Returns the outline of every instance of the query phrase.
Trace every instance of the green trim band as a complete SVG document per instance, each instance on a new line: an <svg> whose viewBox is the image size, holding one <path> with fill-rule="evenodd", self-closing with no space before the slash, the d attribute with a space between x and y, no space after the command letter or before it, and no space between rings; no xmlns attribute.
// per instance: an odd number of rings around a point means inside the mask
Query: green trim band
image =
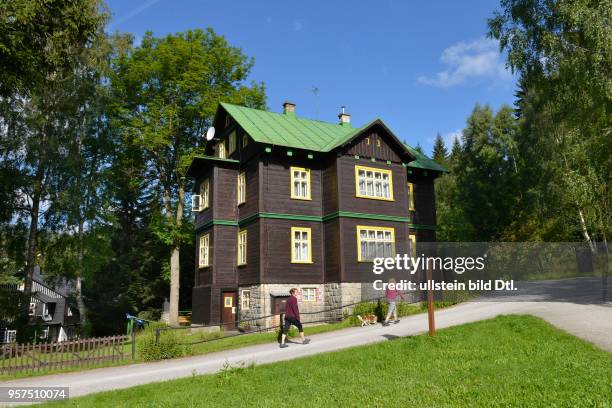
<svg viewBox="0 0 612 408"><path fill-rule="evenodd" d="M367 219L387 221L398 222L408 222L410 221L409 217L394 216L379 214L362 213L343 211L338 211L322 217L322 221L326 221L337 218L350 218Z"/></svg>
<svg viewBox="0 0 612 408"><path fill-rule="evenodd" d="M236 226L243 227L259 219L277 219L312 222L326 222L333 219L340 218L348 218L365 219L383 221L408 223L409 228L417 230L427 230L436 231L436 225L414 224L410 224L410 217L393 216L380 214L361 213L344 211L338 211L322 217L321 216L288 214L276 213L257 213L244 218L237 222L232 220L217 219L210 221L197 229L198 231L215 225Z"/></svg>

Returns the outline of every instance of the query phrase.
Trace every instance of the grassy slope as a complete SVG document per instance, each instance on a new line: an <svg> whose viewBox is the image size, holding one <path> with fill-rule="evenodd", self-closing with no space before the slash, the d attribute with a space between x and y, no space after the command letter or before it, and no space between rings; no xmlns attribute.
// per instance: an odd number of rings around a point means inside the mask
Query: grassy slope
<svg viewBox="0 0 612 408"><path fill-rule="evenodd" d="M81 407L100 406L128 407L251 406L263 407L298 406L347 406L450 407L531 406L612 407L612 355L561 331L532 316L502 316L495 319L442 330L434 340L424 335L394 340L374 345L263 366L227 370L221 373L141 386L125 390L102 393L69 401L68 405Z"/></svg>

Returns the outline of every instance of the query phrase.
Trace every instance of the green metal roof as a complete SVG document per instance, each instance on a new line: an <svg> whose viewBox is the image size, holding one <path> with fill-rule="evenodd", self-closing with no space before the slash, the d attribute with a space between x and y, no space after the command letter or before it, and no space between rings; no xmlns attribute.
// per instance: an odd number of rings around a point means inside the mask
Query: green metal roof
<svg viewBox="0 0 612 408"><path fill-rule="evenodd" d="M362 131L377 122L386 127L379 118L357 128L344 123L343 125L298 117L293 113L283 114L221 102L220 104L227 112L256 142L318 152L328 152L350 141ZM436 171L447 171L444 168L405 144L407 152L418 159L409 163L409 167L428 169Z"/></svg>
<svg viewBox="0 0 612 408"><path fill-rule="evenodd" d="M417 158L408 164L408 167L424 169L437 171L444 172L449 172L446 168L435 161L429 158L412 147L405 143L404 144L411 154Z"/></svg>

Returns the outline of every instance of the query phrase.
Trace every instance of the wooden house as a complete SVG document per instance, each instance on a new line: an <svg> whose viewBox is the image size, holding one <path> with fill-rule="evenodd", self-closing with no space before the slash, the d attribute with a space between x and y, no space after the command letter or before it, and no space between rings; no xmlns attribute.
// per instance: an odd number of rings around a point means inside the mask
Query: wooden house
<svg viewBox="0 0 612 408"><path fill-rule="evenodd" d="M298 287L302 311L315 310L355 302L371 295L372 258L415 251L419 241L434 241L436 228L434 180L445 169L404 143L378 118L360 127L351 126L349 113L340 112L338 124L300 118L296 113L295 104L285 102L282 114L221 103L215 115L216 138L206 146L205 155L195 158L187 173L195 179L194 199L196 246L196 269L193 293L193 324L224 324L251 317L279 313L291 287Z"/></svg>

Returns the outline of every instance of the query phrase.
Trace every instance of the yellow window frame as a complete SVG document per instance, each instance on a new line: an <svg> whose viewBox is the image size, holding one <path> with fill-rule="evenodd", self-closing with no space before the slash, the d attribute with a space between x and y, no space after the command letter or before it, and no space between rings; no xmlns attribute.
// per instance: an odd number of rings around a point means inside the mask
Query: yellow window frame
<svg viewBox="0 0 612 408"><path fill-rule="evenodd" d="M210 183L209 178L206 178L200 185L200 203L201 207L205 210L209 207L210 191Z"/></svg>
<svg viewBox="0 0 612 408"><path fill-rule="evenodd" d="M415 210L414 199L414 184L410 182L408 182L407 185L407 190L409 194L409 203L408 203L410 212Z"/></svg>
<svg viewBox="0 0 612 408"><path fill-rule="evenodd" d="M241 305L241 310L250 310L251 306L251 290L246 289L241 291L240 303ZM248 304L246 306L245 303L245 299L247 299L245 296L246 293L248 293Z"/></svg>
<svg viewBox="0 0 612 408"><path fill-rule="evenodd" d="M316 302L317 300L317 295L318 289L315 287L305 287L307 288L302 288L302 301L305 302ZM314 291L314 295L313 299L306 299L305 295L306 291L310 291L312 290Z"/></svg>
<svg viewBox="0 0 612 408"><path fill-rule="evenodd" d="M239 266L243 266L247 264L247 240L248 236L247 234L247 230L243 230L238 232L237 241L237 250L238 248L237 255L237 265ZM244 257L245 258L241 259L241 238L244 237Z"/></svg>
<svg viewBox="0 0 612 408"><path fill-rule="evenodd" d="M231 296L224 296L224 306L225 308L229 308L233 307L233 297ZM229 299L229 303L228 301Z"/></svg>
<svg viewBox="0 0 612 408"><path fill-rule="evenodd" d="M246 172L241 172L238 174L237 183L237 205L240 205L246 202ZM241 194L241 188L242 186L242 190L243 194Z"/></svg>
<svg viewBox="0 0 612 408"><path fill-rule="evenodd" d="M229 139L228 145L229 143L228 154L229 155L230 155L235 152L236 148L236 144L237 140L236 133L235 131L232 131L229 136L228 141Z"/></svg>
<svg viewBox="0 0 612 408"><path fill-rule="evenodd" d="M411 246L412 258L416 258L417 254L416 241L416 234L409 234L409 240L411 244Z"/></svg>
<svg viewBox="0 0 612 408"><path fill-rule="evenodd" d="M300 167L295 167L291 166L290 169L290 195L291 199L304 200L311 200L311 170L306 168ZM307 196L305 197L299 196L294 194L294 183L295 179L294 172L296 171L305 172L307 177L306 176L307 186Z"/></svg>
<svg viewBox="0 0 612 408"><path fill-rule="evenodd" d="M227 153L225 143L225 141L220 141L217 146L217 157L220 158L227 158Z"/></svg>
<svg viewBox="0 0 612 408"><path fill-rule="evenodd" d="M247 146L248 145L248 141L249 139L247 134L245 133L244 132L242 139L242 146L243 148Z"/></svg>
<svg viewBox="0 0 612 408"><path fill-rule="evenodd" d="M301 227L291 227L291 263L300 264L309 264L313 263L312 260L312 233L311 228ZM307 233L308 249L308 256L306 260L296 260L295 247L295 232L299 232L298 231Z"/></svg>
<svg viewBox="0 0 612 408"><path fill-rule="evenodd" d="M199 240L198 253L198 266L201 268L210 267L210 234L205 234L200 236ZM205 262L202 258L202 249L206 247L206 257ZM202 245L203 241L206 243L204 246Z"/></svg>
<svg viewBox="0 0 612 408"><path fill-rule="evenodd" d="M372 260L366 260L362 259L361 248L361 236L360 232L363 230L386 231L390 231L391 233L392 252L392 256L395 256L396 252L395 228L391 227L369 226L361 225L357 225L356 228L357 252L357 262L372 262Z"/></svg>
<svg viewBox="0 0 612 408"><path fill-rule="evenodd" d="M392 170L388 169L384 169L364 166L359 165L355 165L355 196L358 198L362 198L375 200L390 201L394 201L393 182L393 177ZM389 183L390 195L388 198L384 197L378 197L360 194L359 189L359 170L367 171L376 172L383 174L387 174L389 177Z"/></svg>

